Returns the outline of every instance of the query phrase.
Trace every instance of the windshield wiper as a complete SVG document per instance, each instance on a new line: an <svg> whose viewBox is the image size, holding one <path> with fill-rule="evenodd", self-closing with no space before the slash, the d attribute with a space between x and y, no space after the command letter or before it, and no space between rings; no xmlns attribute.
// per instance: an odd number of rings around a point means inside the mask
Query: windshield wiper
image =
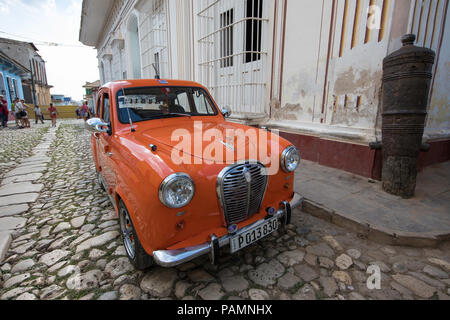
<svg viewBox="0 0 450 320"><path fill-rule="evenodd" d="M169 113L166 115L174 115L187 117L191 118L193 116L189 114L175 113Z"/></svg>

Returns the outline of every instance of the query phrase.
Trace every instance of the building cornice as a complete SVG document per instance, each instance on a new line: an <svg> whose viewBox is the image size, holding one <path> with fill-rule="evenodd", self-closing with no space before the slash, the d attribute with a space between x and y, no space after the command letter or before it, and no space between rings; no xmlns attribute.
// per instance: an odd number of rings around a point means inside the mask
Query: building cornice
<svg viewBox="0 0 450 320"><path fill-rule="evenodd" d="M123 15L124 10L129 6L132 1L122 0L117 0L112 7L108 15L108 19L106 20L102 30L99 35L99 39L97 47L100 50L104 48L109 41L111 41L112 36L120 23L122 19L120 19ZM119 38L121 37L116 37Z"/></svg>
<svg viewBox="0 0 450 320"><path fill-rule="evenodd" d="M111 45L113 46L117 46L117 48L121 49L125 48L124 47L125 42L124 39L120 38L115 38L111 41Z"/></svg>
<svg viewBox="0 0 450 320"><path fill-rule="evenodd" d="M80 42L86 45L91 46L98 47L101 36L110 15L112 8L116 5L118 1L110 0L83 0L82 7L80 28L79 37Z"/></svg>
<svg viewBox="0 0 450 320"><path fill-rule="evenodd" d="M107 60L111 61L112 59L112 54L110 53L104 53L103 55L102 53L101 59L103 60Z"/></svg>

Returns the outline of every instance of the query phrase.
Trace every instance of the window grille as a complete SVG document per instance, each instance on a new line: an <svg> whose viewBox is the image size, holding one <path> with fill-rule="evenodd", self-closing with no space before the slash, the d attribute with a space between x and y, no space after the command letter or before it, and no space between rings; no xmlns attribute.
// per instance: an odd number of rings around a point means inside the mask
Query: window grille
<svg viewBox="0 0 450 320"><path fill-rule="evenodd" d="M228 67L233 66L233 8L220 15L220 25L221 29L220 34L220 47L221 45L220 53L221 53L220 57L222 58L220 61L221 67Z"/></svg>
<svg viewBox="0 0 450 320"><path fill-rule="evenodd" d="M246 0L246 16L247 20L246 23L245 36L246 34L245 43L246 52L245 57L245 63L256 61L261 59L261 40L262 42L261 34L262 26L263 0Z"/></svg>
<svg viewBox="0 0 450 320"><path fill-rule="evenodd" d="M16 79L12 79L13 84L14 86L14 90L16 94L17 97L19 97L19 92L18 83Z"/></svg>
<svg viewBox="0 0 450 320"><path fill-rule="evenodd" d="M143 21L141 25L141 36L143 69L145 77L154 78L158 69L161 78L167 78L169 75L168 61L167 38L166 5L166 1L162 0L153 0L147 14L143 16Z"/></svg>
<svg viewBox="0 0 450 320"><path fill-rule="evenodd" d="M246 118L260 117L267 114L266 98L267 76L267 55L268 7L269 1L259 0L200 0L194 2L196 32L195 37L197 66L196 75L197 81L207 86L211 92L219 107L232 109L234 116Z"/></svg>
<svg viewBox="0 0 450 320"><path fill-rule="evenodd" d="M13 84L12 79L9 77L7 77L8 87L9 91L10 101L14 101L15 98L19 96L17 94L16 96L15 88Z"/></svg>

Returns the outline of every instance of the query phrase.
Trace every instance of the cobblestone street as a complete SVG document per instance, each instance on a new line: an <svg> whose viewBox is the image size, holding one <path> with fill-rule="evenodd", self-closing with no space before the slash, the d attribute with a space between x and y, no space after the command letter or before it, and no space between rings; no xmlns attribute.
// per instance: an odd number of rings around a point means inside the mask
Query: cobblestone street
<svg viewBox="0 0 450 320"><path fill-rule="evenodd" d="M155 299L203 299L304 300L327 299L353 300L374 299L450 299L450 242L434 249L385 246L360 238L356 234L305 214L298 210L293 213L292 223L284 234L276 234L234 255L223 254L219 266L212 266L206 256L175 268L167 269L155 267L145 272L136 271L128 261L120 236L118 221L112 206L97 182L94 164L91 154L89 136L81 121L60 121L57 129L41 126L28 130L0 130L0 299L46 299L120 300ZM381 271L381 289L368 290L367 281L371 274L366 272L370 265L377 265Z"/></svg>

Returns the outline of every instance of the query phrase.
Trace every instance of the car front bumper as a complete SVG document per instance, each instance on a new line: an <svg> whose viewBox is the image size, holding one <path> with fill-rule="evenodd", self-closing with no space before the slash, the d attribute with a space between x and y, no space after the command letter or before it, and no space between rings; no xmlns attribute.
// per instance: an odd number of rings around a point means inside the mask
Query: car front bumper
<svg viewBox="0 0 450 320"><path fill-rule="evenodd" d="M192 247L175 250L161 250L153 252L153 257L156 264L163 267L173 267L185 263L203 255L209 254L213 263L216 261L218 254L219 248L229 245L231 238L235 237L235 236L257 227L266 222L265 218L258 221L239 230L235 233L231 235L229 234L220 238L212 237L213 238L211 242ZM304 199L299 194L295 193L293 199L289 202L282 202L279 209L271 218L277 217L283 225L290 222L291 211L301 205Z"/></svg>

